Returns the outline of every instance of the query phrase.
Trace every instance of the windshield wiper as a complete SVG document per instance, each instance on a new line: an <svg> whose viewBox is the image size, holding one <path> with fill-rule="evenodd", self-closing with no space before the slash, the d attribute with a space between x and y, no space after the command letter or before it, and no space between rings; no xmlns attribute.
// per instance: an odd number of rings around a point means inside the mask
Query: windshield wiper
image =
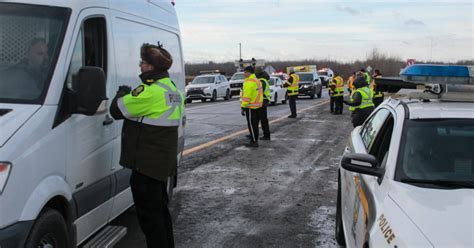
<svg viewBox="0 0 474 248"><path fill-rule="evenodd" d="M474 181L460 181L440 180L419 179L417 179L403 178L399 181L407 183L424 184L430 184L443 187L456 188L474 188Z"/></svg>

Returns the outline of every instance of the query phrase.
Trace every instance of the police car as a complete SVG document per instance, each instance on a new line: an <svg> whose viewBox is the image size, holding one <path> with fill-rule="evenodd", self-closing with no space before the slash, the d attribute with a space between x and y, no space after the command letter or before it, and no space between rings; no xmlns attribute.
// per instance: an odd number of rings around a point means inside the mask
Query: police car
<svg viewBox="0 0 474 248"><path fill-rule="evenodd" d="M403 88L421 88L425 90L415 90L401 99L389 98L376 109L362 126L357 127L352 131L338 170L338 186L336 220L336 239L339 244L356 247L474 247L474 80L473 76L474 66L413 65L400 72L401 80L398 85Z"/></svg>
<svg viewBox="0 0 474 248"><path fill-rule="evenodd" d="M283 82L280 77L275 76L271 76L269 82L269 86L271 98L270 101L271 105L275 105L281 102L281 103L285 104L288 99L287 90L288 89L283 87Z"/></svg>

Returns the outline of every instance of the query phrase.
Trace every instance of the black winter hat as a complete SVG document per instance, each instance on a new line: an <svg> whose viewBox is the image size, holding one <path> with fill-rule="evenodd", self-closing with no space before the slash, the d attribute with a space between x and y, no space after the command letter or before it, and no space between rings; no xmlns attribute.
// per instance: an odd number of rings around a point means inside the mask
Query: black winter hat
<svg viewBox="0 0 474 248"><path fill-rule="evenodd" d="M167 71L171 66L173 62L172 56L171 55L166 49L162 48L162 45L158 43L158 45L148 44L149 43L144 43L141 48L141 59L152 65L153 65L156 71Z"/></svg>
<svg viewBox="0 0 474 248"><path fill-rule="evenodd" d="M250 66L248 66L244 68L244 72L247 72L254 73L255 71L254 67Z"/></svg>

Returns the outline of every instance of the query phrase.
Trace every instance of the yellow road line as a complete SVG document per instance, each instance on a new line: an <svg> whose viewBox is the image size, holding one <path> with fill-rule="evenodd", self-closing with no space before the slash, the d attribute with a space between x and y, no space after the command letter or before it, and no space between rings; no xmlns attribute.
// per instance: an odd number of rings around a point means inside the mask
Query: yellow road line
<svg viewBox="0 0 474 248"><path fill-rule="evenodd" d="M226 141L239 135L243 134L248 131L248 129L245 129L241 130L231 134L217 139L197 146L184 150L183 155L184 156L194 153L209 147L216 144ZM297 112L301 113L306 111L312 108L323 105L324 104L329 102L329 100L325 100L325 101L319 103L302 109ZM270 123L274 123L288 118L286 116L282 116L269 122Z"/></svg>

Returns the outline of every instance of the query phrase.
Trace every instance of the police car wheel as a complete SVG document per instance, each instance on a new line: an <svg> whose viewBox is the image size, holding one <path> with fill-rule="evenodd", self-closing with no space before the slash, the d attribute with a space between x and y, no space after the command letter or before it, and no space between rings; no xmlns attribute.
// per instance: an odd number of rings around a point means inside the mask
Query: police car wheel
<svg viewBox="0 0 474 248"><path fill-rule="evenodd" d="M231 96L230 92L227 88L226 92L226 96L225 94L224 100L228 100L232 97Z"/></svg>
<svg viewBox="0 0 474 248"><path fill-rule="evenodd" d="M217 92L215 91L213 91L211 101L212 102L216 101L217 97Z"/></svg>
<svg viewBox="0 0 474 248"><path fill-rule="evenodd" d="M40 217L36 220L26 241L25 246L27 248L56 248L69 247L70 245L68 241L68 233L65 221L61 214L56 210L52 209L48 209L40 215Z"/></svg>
<svg viewBox="0 0 474 248"><path fill-rule="evenodd" d="M345 238L344 234L342 218L341 207L341 190L340 179L339 177L338 186L337 197L336 216L335 236L336 240L339 245L345 245Z"/></svg>

